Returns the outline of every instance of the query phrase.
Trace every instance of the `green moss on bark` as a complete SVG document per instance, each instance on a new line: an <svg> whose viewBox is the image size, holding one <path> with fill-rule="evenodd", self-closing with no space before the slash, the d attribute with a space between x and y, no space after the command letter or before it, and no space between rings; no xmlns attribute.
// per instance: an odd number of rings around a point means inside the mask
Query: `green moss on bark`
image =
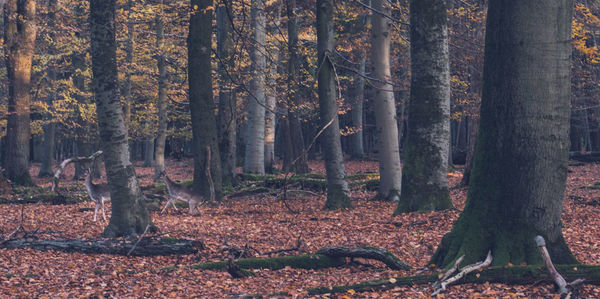
<svg viewBox="0 0 600 299"><path fill-rule="evenodd" d="M318 254L313 254L309 255L290 256L267 258L251 258L239 259L234 263L243 269L268 269L277 270L285 268L286 266L299 269L317 269L342 266L346 261L342 258L331 258L327 256ZM211 262L202 264L192 265L191 269L218 270L226 270L227 266L227 261L221 261L219 262Z"/></svg>
<svg viewBox="0 0 600 299"><path fill-rule="evenodd" d="M348 209L352 208L352 204L350 198L348 194L342 187L337 185L332 185L334 186L329 186L327 194L327 199L324 208L325 210Z"/></svg>

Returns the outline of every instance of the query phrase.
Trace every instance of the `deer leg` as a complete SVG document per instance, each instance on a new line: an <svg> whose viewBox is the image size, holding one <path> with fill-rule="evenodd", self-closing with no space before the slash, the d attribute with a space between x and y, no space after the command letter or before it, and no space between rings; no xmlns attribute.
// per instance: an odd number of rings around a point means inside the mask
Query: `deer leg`
<svg viewBox="0 0 600 299"><path fill-rule="evenodd" d="M172 203L172 199L169 199L162 210L161 210L160 214L161 214L166 210L170 203L171 205ZM175 207L174 205L173 203L173 207Z"/></svg>
<svg viewBox="0 0 600 299"><path fill-rule="evenodd" d="M99 207L97 203L95 202L94 201L95 205L94 217L93 220L94 222L97 221L97 214Z"/></svg>
<svg viewBox="0 0 600 299"><path fill-rule="evenodd" d="M101 198L101 205L103 220L106 221L105 211L104 202L104 198Z"/></svg>

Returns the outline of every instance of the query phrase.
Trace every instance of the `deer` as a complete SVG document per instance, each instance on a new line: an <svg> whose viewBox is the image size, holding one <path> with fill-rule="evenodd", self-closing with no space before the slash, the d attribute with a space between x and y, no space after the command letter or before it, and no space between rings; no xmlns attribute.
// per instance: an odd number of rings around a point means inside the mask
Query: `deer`
<svg viewBox="0 0 600 299"><path fill-rule="evenodd" d="M177 200L188 202L190 214L198 210L198 205L204 202L205 200L204 196L196 194L191 190L172 181L166 174L163 169L159 174L159 178L162 177L167 187L169 195L169 199L160 213L161 215L166 209L170 204L177 211L175 204ZM211 152L210 145L206 147L205 173L208 181L210 194L209 201L215 201L215 196L214 183L212 179L210 168L211 158Z"/></svg>
<svg viewBox="0 0 600 299"><path fill-rule="evenodd" d="M167 208L170 204L177 212L178 208L174 205L177 200L187 202L189 206L189 212L190 214L198 210L197 206L204 201L202 196L195 194L189 189L184 186L178 184L173 181L168 177L164 171L159 174L159 178L163 178L163 180L166 185L169 194L169 198L166 204L163 208L160 213L162 214Z"/></svg>
<svg viewBox="0 0 600 299"><path fill-rule="evenodd" d="M94 184L92 180L92 173L91 169L87 169L85 176L85 184L86 190L91 200L95 204L95 208L93 222L97 221L97 214L99 209L102 208L102 215L104 220L106 220L104 203L107 201L110 201L110 192L109 188L107 184Z"/></svg>

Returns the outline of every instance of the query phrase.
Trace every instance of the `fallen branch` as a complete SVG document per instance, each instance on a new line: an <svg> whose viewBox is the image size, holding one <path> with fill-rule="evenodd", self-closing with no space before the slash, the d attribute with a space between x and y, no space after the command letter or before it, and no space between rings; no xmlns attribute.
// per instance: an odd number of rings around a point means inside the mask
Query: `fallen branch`
<svg viewBox="0 0 600 299"><path fill-rule="evenodd" d="M343 257L358 258L373 259L382 262L387 265L390 269L397 270L408 270L412 268L406 264L399 259L394 255L388 251L383 249L376 248L370 247L355 247L351 248L345 247L324 247L316 253L326 255L330 257Z"/></svg>
<svg viewBox="0 0 600 299"><path fill-rule="evenodd" d="M103 153L101 150L92 154L91 156L87 157L77 157L69 158L61 162L53 177L53 182L51 190L59 194L61 193L58 190L59 183L62 172L67 165L74 162L92 162L99 156Z"/></svg>
<svg viewBox="0 0 600 299"><path fill-rule="evenodd" d="M129 251L128 250L127 256L130 256L133 251L134 251L136 247L145 236L149 229L151 225L149 224L148 224L145 229L143 233L138 239L137 241Z"/></svg>
<svg viewBox="0 0 600 299"><path fill-rule="evenodd" d="M576 287L583 283L585 279L577 279L571 283L567 283L561 274L557 271L552 262L546 247L545 241L543 237L539 235L535 237L535 241L541 256L544 261L546 267L551 276L558 288L561 294L565 294L569 298L571 297L572 293L576 292Z"/></svg>
<svg viewBox="0 0 600 299"><path fill-rule="evenodd" d="M103 254L120 255L147 256L159 256L181 254L193 254L204 247L202 243L198 241L186 240L176 240L168 238L157 239L148 237L140 238L135 244L128 242L124 242L120 240L84 240L80 239L46 240L28 240L24 239L8 240L0 244L0 248L15 249L29 248L42 251L51 250L66 252L77 252L87 254Z"/></svg>
<svg viewBox="0 0 600 299"><path fill-rule="evenodd" d="M450 277L445 280L440 280L439 287L434 292L431 296L435 296L445 290L446 290L447 286L451 284L456 282L462 278L467 274L476 270L479 270L483 268L487 267L491 264L493 257L492 259L491 251L488 251L487 257L484 261L469 265L463 267L457 275ZM458 263L455 263L454 267L458 268L457 267Z"/></svg>
<svg viewBox="0 0 600 299"><path fill-rule="evenodd" d="M473 273L466 274L463 280L455 282L456 284L475 283L482 283L487 282L494 283L515 284L526 285L534 283L553 283L554 281L543 266L539 265L530 265L528 266L516 266L508 267L504 266L492 267ZM307 289L309 295L313 296L323 294L346 293L349 289L358 292L374 291L392 289L398 286L410 286L429 283L437 281L440 274L431 274L403 277L398 277L361 282L357 284L314 288ZM591 284L600 285L600 266L596 265L557 265L556 267L566 278L575 280L586 278L585 283Z"/></svg>

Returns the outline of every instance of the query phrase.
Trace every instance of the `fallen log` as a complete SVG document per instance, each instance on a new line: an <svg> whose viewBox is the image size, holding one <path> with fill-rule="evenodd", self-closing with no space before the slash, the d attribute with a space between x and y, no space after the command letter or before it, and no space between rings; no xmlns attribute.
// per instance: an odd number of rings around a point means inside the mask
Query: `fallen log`
<svg viewBox="0 0 600 299"><path fill-rule="evenodd" d="M331 257L343 257L358 258L373 259L382 262L387 265L390 269L395 270L408 270L412 268L403 262L398 258L387 250L371 247L355 247L351 248L347 247L324 247L317 252L317 254L322 254Z"/></svg>
<svg viewBox="0 0 600 299"><path fill-rule="evenodd" d="M553 277L548 272L544 265L534 265L530 266L510 266L491 267L484 270L473 272L468 274L461 280L455 284L478 283L485 283L483 282L510 284L520 284L525 285L535 283L554 283ZM439 278L439 274L436 274L389 278L362 282L357 284L326 287L312 288L308 289L308 295L330 294L337 293L344 293L350 290L357 292L373 291L391 289L398 286L410 286L435 282ZM600 265L557 265L556 269L561 272L567 280L585 279L585 284L591 284L600 285Z"/></svg>
<svg viewBox="0 0 600 299"><path fill-rule="evenodd" d="M346 264L345 257L358 258L374 259L382 262L392 269L398 270L402 269L406 270L411 268L386 250L370 247L356 247L352 248L344 247L325 247L313 254L264 258L244 258L236 260L234 263L242 269L269 269L276 270L288 267L302 269L318 269L342 266ZM190 267L194 269L215 270L227 270L228 261L220 261L218 262L210 262L202 264L193 265Z"/></svg>
<svg viewBox="0 0 600 299"><path fill-rule="evenodd" d="M27 248L44 251L48 250L52 250L64 252L77 252L87 254L100 254L123 255L142 256L157 256L187 254L191 254L196 253L199 249L203 249L204 245L200 241L166 238L158 239L145 237L138 240L137 245L133 242L126 242L122 240L90 240L72 239L54 240L32 239L20 239L6 240L4 243L0 244L0 248L13 249L22 249Z"/></svg>
<svg viewBox="0 0 600 299"><path fill-rule="evenodd" d="M325 255L315 254L304 254L306 255L273 257L269 258L244 258L236 260L234 263L242 269L265 269L278 270L287 267L301 269L317 269L341 266L345 264L345 260L342 258L332 258ZM228 261L221 261L217 262L211 262L200 264L192 265L191 269L216 270L227 270Z"/></svg>

